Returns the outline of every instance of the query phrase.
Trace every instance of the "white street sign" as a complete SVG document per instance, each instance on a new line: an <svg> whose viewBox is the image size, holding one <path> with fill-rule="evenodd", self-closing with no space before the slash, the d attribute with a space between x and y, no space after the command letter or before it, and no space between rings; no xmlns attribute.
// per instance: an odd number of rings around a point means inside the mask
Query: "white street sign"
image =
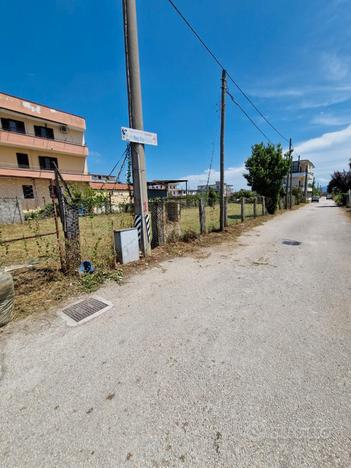
<svg viewBox="0 0 351 468"><path fill-rule="evenodd" d="M151 145L157 146L158 142L157 141L157 134L140 130L123 127L121 127L121 132L122 140L132 142Z"/></svg>

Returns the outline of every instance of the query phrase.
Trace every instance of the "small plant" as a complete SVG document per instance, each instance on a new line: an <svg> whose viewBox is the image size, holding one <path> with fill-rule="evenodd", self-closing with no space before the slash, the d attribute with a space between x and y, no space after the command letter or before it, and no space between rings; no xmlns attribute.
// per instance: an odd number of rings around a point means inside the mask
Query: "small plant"
<svg viewBox="0 0 351 468"><path fill-rule="evenodd" d="M97 290L103 283L107 280L113 281L119 283L123 280L123 272L120 270L111 271L107 271L99 270L94 273L90 274L86 274L80 277L80 282L83 290L89 292Z"/></svg>

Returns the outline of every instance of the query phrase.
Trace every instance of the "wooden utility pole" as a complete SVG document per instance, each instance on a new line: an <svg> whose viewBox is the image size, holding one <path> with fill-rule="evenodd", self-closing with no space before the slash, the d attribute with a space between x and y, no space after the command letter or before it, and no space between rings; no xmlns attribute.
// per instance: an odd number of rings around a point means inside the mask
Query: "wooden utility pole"
<svg viewBox="0 0 351 468"><path fill-rule="evenodd" d="M136 7L136 0L122 0L123 9L124 27L125 51L129 116L129 126L134 129L143 130L143 124L142 101L140 76L139 52ZM144 145L139 143L131 143L131 151L133 182L134 203L135 215L135 224L140 226L139 234L139 243L141 252L145 256L151 255L151 247L148 229L149 216L147 188Z"/></svg>
<svg viewBox="0 0 351 468"><path fill-rule="evenodd" d="M221 118L220 141L220 230L223 231L225 226L225 218L224 181L224 144L225 122L225 108L226 102L227 80L227 73L223 68L221 82L222 80L221 91Z"/></svg>

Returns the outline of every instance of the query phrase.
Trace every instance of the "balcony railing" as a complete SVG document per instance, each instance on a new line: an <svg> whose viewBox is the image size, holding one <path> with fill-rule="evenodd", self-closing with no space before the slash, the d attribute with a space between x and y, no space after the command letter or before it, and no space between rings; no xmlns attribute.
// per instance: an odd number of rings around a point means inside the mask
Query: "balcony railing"
<svg viewBox="0 0 351 468"><path fill-rule="evenodd" d="M66 153L81 156L87 156L88 152L88 148L84 145L75 143L65 139L56 138L52 139L38 136L30 132L25 133L5 130L0 128L0 144L11 145L16 145L22 147L34 148L34 149Z"/></svg>

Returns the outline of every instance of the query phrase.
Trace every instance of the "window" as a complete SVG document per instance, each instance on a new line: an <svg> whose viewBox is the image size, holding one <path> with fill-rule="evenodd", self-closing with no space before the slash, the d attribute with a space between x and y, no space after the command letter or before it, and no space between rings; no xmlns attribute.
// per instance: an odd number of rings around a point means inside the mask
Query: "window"
<svg viewBox="0 0 351 468"><path fill-rule="evenodd" d="M27 199L34 199L34 195L33 186L31 185L24 185L22 186L24 198Z"/></svg>
<svg viewBox="0 0 351 468"><path fill-rule="evenodd" d="M19 133L25 134L25 127L24 122L6 118L1 118L1 122L3 130Z"/></svg>
<svg viewBox="0 0 351 468"><path fill-rule="evenodd" d="M22 153L16 153L17 157L17 163L19 168L29 168L29 161L28 154Z"/></svg>
<svg viewBox="0 0 351 468"><path fill-rule="evenodd" d="M58 163L57 158L44 156L39 156L39 163L40 169L45 170L54 170L55 168L55 164L58 168Z"/></svg>
<svg viewBox="0 0 351 468"><path fill-rule="evenodd" d="M50 139L54 139L54 132L52 128L49 128L45 126L40 126L34 125L35 136Z"/></svg>

